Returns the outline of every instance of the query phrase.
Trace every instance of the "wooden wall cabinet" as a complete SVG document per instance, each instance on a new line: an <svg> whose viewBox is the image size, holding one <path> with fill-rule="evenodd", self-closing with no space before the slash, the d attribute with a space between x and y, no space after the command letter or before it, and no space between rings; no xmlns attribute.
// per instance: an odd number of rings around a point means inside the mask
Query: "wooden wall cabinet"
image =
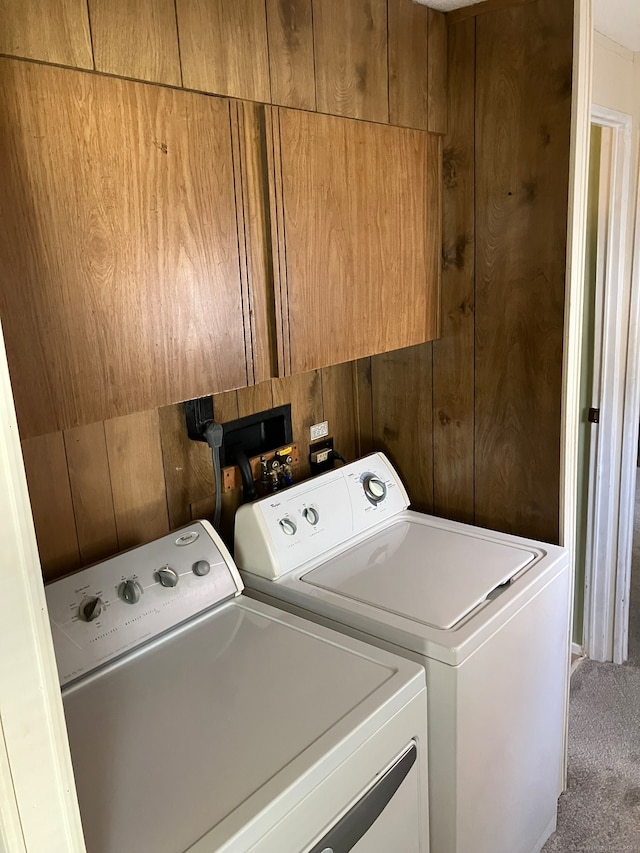
<svg viewBox="0 0 640 853"><path fill-rule="evenodd" d="M273 109L268 116L272 215L279 375L306 371L412 345L432 339L438 335L441 228L440 176L441 153L440 138L421 131L285 109Z"/></svg>
<svg viewBox="0 0 640 853"><path fill-rule="evenodd" d="M0 192L0 306L18 416L23 439L244 385L258 380L252 358L261 315L251 303L251 261L260 253L245 235L245 213L259 217L251 174L251 164L241 162L252 149L252 116L228 100L8 59L0 59L0 158L4 166ZM253 325L242 322L250 314Z"/></svg>

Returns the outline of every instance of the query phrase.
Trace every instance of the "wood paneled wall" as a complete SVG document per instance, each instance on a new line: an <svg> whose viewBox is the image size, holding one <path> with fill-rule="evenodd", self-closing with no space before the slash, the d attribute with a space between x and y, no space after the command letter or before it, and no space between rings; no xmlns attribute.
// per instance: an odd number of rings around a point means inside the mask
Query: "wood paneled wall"
<svg viewBox="0 0 640 853"><path fill-rule="evenodd" d="M444 141L444 223L442 299L442 332L440 340L400 352L376 356L358 368L365 384L370 377L373 447L386 450L402 472L415 506L441 515L557 543L559 537L561 381L570 128L573 3L569 0L537 0L509 8L485 9L481 16L465 18L449 26L449 129Z"/></svg>
<svg viewBox="0 0 640 853"><path fill-rule="evenodd" d="M27 3L0 0L0 54L158 84L307 110L315 110L442 133L446 130L446 21L443 15L406 0L271 0L205 0L37 0ZM198 516L211 514L214 488L208 448L187 440L180 404L116 417L43 435L24 438L23 447L38 539L46 577L53 577L155 537ZM286 402L292 403L294 435L305 458L310 424L327 418L337 448L348 459L366 451L372 428L369 364L346 364L215 395L216 417L227 420ZM223 523L228 541L237 493L224 496ZM240 245L250 267L262 264L258 246ZM252 324L267 317L270 306L255 303L251 312ZM248 186L261 164L245 162ZM269 375L267 364L255 365L256 380ZM252 198L248 201L250 216L263 216ZM256 128L242 125L248 138Z"/></svg>
<svg viewBox="0 0 640 853"><path fill-rule="evenodd" d="M45 61L219 95L427 130L441 134L446 131L446 20L443 14L406 0L185 0L32 0L24 3L0 0L0 54Z"/></svg>
<svg viewBox="0 0 640 853"><path fill-rule="evenodd" d="M45 577L50 579L152 539L199 517L208 517L213 513L215 491L210 451L206 444L188 440L182 404L178 404L25 440L22 445L39 548ZM295 472L298 479L308 474L306 452L311 424L327 419L337 449L349 460L357 456L357 412L354 402L356 375L354 364L345 364L214 395L215 418L223 422L291 402L294 438L300 443L301 461ZM233 516L241 498L239 491L223 494L223 535L230 546L233 538Z"/></svg>

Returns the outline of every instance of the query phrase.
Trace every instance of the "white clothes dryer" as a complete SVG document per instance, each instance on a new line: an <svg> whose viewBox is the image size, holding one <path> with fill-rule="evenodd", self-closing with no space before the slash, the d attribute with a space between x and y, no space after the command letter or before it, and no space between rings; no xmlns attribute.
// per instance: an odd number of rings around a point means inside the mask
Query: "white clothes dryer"
<svg viewBox="0 0 640 853"><path fill-rule="evenodd" d="M569 663L569 570L566 549L409 511L409 499L397 473L382 454L375 454L238 509L235 531L235 556L249 594L424 664L428 693L430 832L432 853L537 853L556 825L557 799L562 788Z"/></svg>
<svg viewBox="0 0 640 853"><path fill-rule="evenodd" d="M389 853L428 853L426 728L426 692L424 670L415 664L241 595L243 583L223 543L207 522L196 522L181 530L47 585L46 591L87 853Z"/></svg>

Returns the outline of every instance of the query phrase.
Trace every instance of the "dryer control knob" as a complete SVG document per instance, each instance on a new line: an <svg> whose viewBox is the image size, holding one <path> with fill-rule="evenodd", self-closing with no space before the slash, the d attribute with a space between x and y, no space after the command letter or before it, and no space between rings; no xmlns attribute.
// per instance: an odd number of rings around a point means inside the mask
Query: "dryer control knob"
<svg viewBox="0 0 640 853"><path fill-rule="evenodd" d="M209 573L211 568L210 563L206 560L200 560L193 564L192 569L194 574L199 577L204 577Z"/></svg>
<svg viewBox="0 0 640 853"><path fill-rule="evenodd" d="M118 588L118 594L122 600L129 604L135 604L138 602L143 591L141 585L136 581L132 579L121 582Z"/></svg>
<svg viewBox="0 0 640 853"><path fill-rule="evenodd" d="M291 536L295 534L297 529L295 523L292 519L288 517L283 517L279 522L280 527L285 534Z"/></svg>
<svg viewBox="0 0 640 853"><path fill-rule="evenodd" d="M305 519L310 525L315 526L319 521L319 513L317 509L313 507L307 507L303 510L302 514Z"/></svg>
<svg viewBox="0 0 640 853"><path fill-rule="evenodd" d="M373 475L367 475L363 482L363 488L366 496L372 503L377 504L384 500L387 494L387 488L385 483L377 477Z"/></svg>
<svg viewBox="0 0 640 853"><path fill-rule="evenodd" d="M162 586L170 588L175 587L179 581L179 576L177 572L168 565L158 570L156 574L157 579Z"/></svg>
<svg viewBox="0 0 640 853"><path fill-rule="evenodd" d="M95 596L88 599L82 603L79 610L80 616L83 621L90 622L96 620L101 614L104 607L104 603L100 597Z"/></svg>

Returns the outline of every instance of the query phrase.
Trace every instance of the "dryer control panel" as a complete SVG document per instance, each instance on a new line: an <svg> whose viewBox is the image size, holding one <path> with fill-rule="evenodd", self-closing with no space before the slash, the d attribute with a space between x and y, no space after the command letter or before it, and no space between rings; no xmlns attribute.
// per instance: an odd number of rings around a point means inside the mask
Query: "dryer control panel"
<svg viewBox="0 0 640 853"><path fill-rule="evenodd" d="M337 547L344 547L349 540L376 527L408 508L409 500L401 480L386 457L379 452L334 470L325 473L256 502L241 506L236 515L235 530L235 558L240 569L274 579L306 564Z"/></svg>
<svg viewBox="0 0 640 853"><path fill-rule="evenodd" d="M214 529L205 521L199 521L168 535L48 584L45 589L60 680L63 686L199 614L239 594L243 588L242 581L227 549Z"/></svg>

